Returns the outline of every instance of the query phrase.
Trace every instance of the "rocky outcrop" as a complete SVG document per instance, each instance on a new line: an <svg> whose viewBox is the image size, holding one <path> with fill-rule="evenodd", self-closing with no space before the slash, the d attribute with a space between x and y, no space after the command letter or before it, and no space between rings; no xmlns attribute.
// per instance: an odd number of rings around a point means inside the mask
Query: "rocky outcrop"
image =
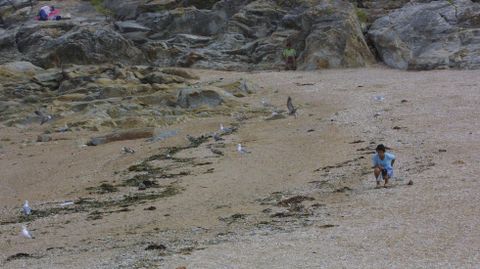
<svg viewBox="0 0 480 269"><path fill-rule="evenodd" d="M305 49L302 55L303 62L301 65L302 69L309 70L328 68L351 67L361 67L376 62L364 38L355 9L348 2L342 1L325 1L320 4L310 9L302 15L302 27L308 31L308 35L305 40Z"/></svg>
<svg viewBox="0 0 480 269"><path fill-rule="evenodd" d="M33 75L40 72L44 71L43 69L37 66L36 66L29 62L23 61L20 61L16 62L10 62L5 64L1 66L3 70L7 70L13 73L21 73Z"/></svg>
<svg viewBox="0 0 480 269"><path fill-rule="evenodd" d="M116 18L120 20L128 20L135 19L139 14L144 13L149 13L156 12L165 11L173 9L180 7L194 7L198 9L211 9L219 2L227 2L230 6L234 2L245 2L245 0L240 1L224 0L223 1L217 0L128 0L124 1L112 0L103 1L105 7L113 12Z"/></svg>
<svg viewBox="0 0 480 269"><path fill-rule="evenodd" d="M162 12L140 14L136 22L153 30L146 36L150 41L144 43L143 49L154 63L160 65L174 65L188 67L234 70L269 69L284 68L281 54L287 40L292 41L299 52L300 68L307 70L332 67L353 67L364 66L374 62L374 58L365 42L354 6L347 1L333 1L321 0L295 3L288 1L257 0L255 1L217 1L210 10L202 10L194 7L180 8Z"/></svg>
<svg viewBox="0 0 480 269"><path fill-rule="evenodd" d="M369 31L369 35L373 42L383 62L392 67L401 69L424 70L449 68L470 69L480 68L480 4L467 0L455 0L451 1L444 0L427 3L412 3L405 6L401 9L393 12L387 16L381 18L374 23Z"/></svg>
<svg viewBox="0 0 480 269"><path fill-rule="evenodd" d="M103 25L95 26L80 26L73 22L65 21L63 22L51 22L43 24L30 24L19 29L16 36L18 49L28 57L35 64L44 67L48 67L59 66L63 64L89 64L115 62L136 63L140 63L145 60L141 51L134 46L132 42L126 39L119 33Z"/></svg>
<svg viewBox="0 0 480 269"><path fill-rule="evenodd" d="M20 60L22 59L22 55L17 49L15 37L16 31L15 29L10 29L6 30L0 28L0 64L9 62L14 61Z"/></svg>
<svg viewBox="0 0 480 269"><path fill-rule="evenodd" d="M357 14L361 22L365 24L365 26L369 26L377 19L387 15L391 12L402 7L406 4L412 0L350 0L357 8Z"/></svg>
<svg viewBox="0 0 480 269"><path fill-rule="evenodd" d="M122 33L141 32L147 32L151 31L151 29L143 26L144 25L139 24L134 21L117 21L119 22L115 22L115 26L117 27L118 31Z"/></svg>
<svg viewBox="0 0 480 269"><path fill-rule="evenodd" d="M59 67L69 64L123 63L129 65L142 64L165 67L171 66L246 71L250 70L283 69L282 51L287 41L291 41L298 54L298 67L302 70L367 66L375 62L374 52L390 66L406 69L425 69L451 67L460 68L476 68L478 37L478 1L462 0L444 0L440 1L416 0L406 5L409 0L289 0L285 1L273 0L129 0L123 1L103 0L103 6L95 5L96 11L88 1L62 1L59 5L70 5L68 10L80 14L72 14L72 20L40 22L32 20L41 4L34 1L18 0L0 1L0 13L2 20L0 30L0 63L12 61L26 60L44 68ZM168 77L163 73L139 79L144 83L161 82Z"/></svg>
<svg viewBox="0 0 480 269"><path fill-rule="evenodd" d="M195 109L203 106L215 107L221 104L223 100L221 96L215 89L209 88L185 88L178 91L177 103L183 108Z"/></svg>
<svg viewBox="0 0 480 269"><path fill-rule="evenodd" d="M103 1L105 8L112 11L117 19L122 20L130 20L134 19L138 16L139 10L139 5L144 1L132 0L125 0L121 1L115 0L107 0Z"/></svg>
<svg viewBox="0 0 480 269"><path fill-rule="evenodd" d="M173 75L170 75L159 71L157 72L153 72L147 75L142 78L142 82L146 83L155 84L153 83L161 84L182 83L186 81L181 77Z"/></svg>
<svg viewBox="0 0 480 269"><path fill-rule="evenodd" d="M205 36L215 35L221 32L226 26L226 20L220 13L210 10L200 10L193 7L187 8L175 9L157 13L143 13L137 18L137 22L149 28L154 32L149 38L156 40L174 37L177 34L187 34Z"/></svg>
<svg viewBox="0 0 480 269"><path fill-rule="evenodd" d="M15 24L28 20L29 16L31 16L34 11L33 7L37 4L37 0L0 0L0 26L8 27Z"/></svg>
<svg viewBox="0 0 480 269"><path fill-rule="evenodd" d="M37 1L35 0L0 0L0 11L3 12L9 9L18 10L28 6L31 6L37 3Z"/></svg>
<svg viewBox="0 0 480 269"><path fill-rule="evenodd" d="M208 82L199 82L197 75L190 71L174 68L161 68L141 65L129 66L118 64L84 65L65 65L61 68L42 69L28 62L13 62L0 66L0 122L9 126L31 124L40 121L34 111L38 110L54 117L46 126L52 126L51 131L59 129L106 131L113 129L128 129L165 126L185 119L189 114L204 113L223 113L230 110L236 104L235 99L242 96L232 92L241 90L244 97L255 90L251 84L220 81ZM228 84L235 85L226 90L221 87Z"/></svg>

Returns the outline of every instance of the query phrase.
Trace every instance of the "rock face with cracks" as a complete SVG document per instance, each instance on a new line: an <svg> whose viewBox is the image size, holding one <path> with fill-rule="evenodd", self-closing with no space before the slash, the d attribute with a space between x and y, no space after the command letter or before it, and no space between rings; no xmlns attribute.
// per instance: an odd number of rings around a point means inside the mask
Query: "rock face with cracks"
<svg viewBox="0 0 480 269"><path fill-rule="evenodd" d="M476 69L480 67L480 4L467 0L456 0L454 1L435 1L427 3L412 3L376 21L369 30L369 34L383 62L392 67L402 69L424 70L452 68L465 69Z"/></svg>
<svg viewBox="0 0 480 269"><path fill-rule="evenodd" d="M17 45L19 50L30 58L34 64L44 67L49 67L60 66L63 64L98 64L109 62L140 63L145 60L141 51L134 46L132 42L126 39L119 33L109 28L91 27L79 27L78 25L68 22L62 22L49 25L30 25L20 28L17 34Z"/></svg>
<svg viewBox="0 0 480 269"><path fill-rule="evenodd" d="M9 57L3 56L0 61L5 62L15 59L28 60L39 66L52 67L70 63L77 64L90 64L110 62L119 62L131 64L146 63L161 66L176 66L233 70L274 69L283 68L282 51L287 41L294 41L294 45L297 50L301 69L312 69L330 67L352 67L363 66L373 63L373 57L361 32L360 24L356 15L354 6L345 0L335 1L275 1L269 0L245 1L232 1L228 0L216 1L148 1L134 0L118 2L119 1L103 1L103 8L112 13L112 18L116 20L113 27L103 22L86 23L80 19L42 23L27 20L26 24L17 26L15 31L3 30L0 34L0 49L4 48L9 50Z"/></svg>
<svg viewBox="0 0 480 269"><path fill-rule="evenodd" d="M42 2L17 0L13 1L0 1L0 63L15 61L28 61L43 68L58 67L67 64L80 64L121 63L129 65L145 64L163 67L170 66L245 71L254 70L276 70L285 68L282 52L287 42L291 41L297 52L297 65L300 70L311 70L328 68L363 67L376 63L376 58L395 68L420 70L446 68L470 69L479 67L479 51L478 20L480 5L479 1L463 0L422 1L336 0L219 0L207 1L161 0L95 1L95 7L90 2L65 0L57 3L62 12L71 13L72 19L57 21L39 22L34 19Z"/></svg>
<svg viewBox="0 0 480 269"><path fill-rule="evenodd" d="M236 100L253 92L255 86L250 84L250 91L244 90L246 84L245 80L230 82L231 87L223 91L224 82L200 82L198 76L190 71L174 68L162 68L147 66L125 66L120 64L84 65L65 65L61 68L44 69L27 62L12 62L0 66L0 122L8 126L23 126L33 124L39 124L41 119L33 112L37 110L45 114L52 115L53 119L46 124L50 131L74 130L107 131L112 129L125 130L167 126L197 116L201 111L204 115L222 113L229 110ZM244 95L233 94L241 91Z"/></svg>
<svg viewBox="0 0 480 269"><path fill-rule="evenodd" d="M303 62L302 69L311 70L323 68L355 67L359 67L374 63L375 60L363 36L357 15L352 5L345 1L325 1L308 10L302 17L302 27L309 32L305 40L305 49L302 56Z"/></svg>

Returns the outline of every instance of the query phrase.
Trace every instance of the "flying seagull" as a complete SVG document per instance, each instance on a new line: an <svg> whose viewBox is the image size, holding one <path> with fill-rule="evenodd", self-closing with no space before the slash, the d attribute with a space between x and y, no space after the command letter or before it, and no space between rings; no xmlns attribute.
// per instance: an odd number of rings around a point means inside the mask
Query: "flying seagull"
<svg viewBox="0 0 480 269"><path fill-rule="evenodd" d="M28 200L26 200L23 206L22 210L25 215L30 215L31 213L31 208L29 206Z"/></svg>
<svg viewBox="0 0 480 269"><path fill-rule="evenodd" d="M25 225L22 225L22 230L21 235L27 238L32 239L33 239L33 237Z"/></svg>
<svg viewBox="0 0 480 269"><path fill-rule="evenodd" d="M295 116L296 119L297 113L297 108L294 107L292 102L292 98L289 96L287 100L287 102L288 114L291 115Z"/></svg>
<svg viewBox="0 0 480 269"><path fill-rule="evenodd" d="M40 117L41 121L40 125L41 124L42 125L47 122L51 120L52 120L52 116L50 115L45 114L40 111L36 110L34 113L38 116Z"/></svg>

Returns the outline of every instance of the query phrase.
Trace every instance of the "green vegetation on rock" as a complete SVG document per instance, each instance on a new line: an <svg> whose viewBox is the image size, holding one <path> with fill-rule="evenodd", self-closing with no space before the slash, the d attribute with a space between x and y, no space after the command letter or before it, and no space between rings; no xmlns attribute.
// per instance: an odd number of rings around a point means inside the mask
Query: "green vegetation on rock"
<svg viewBox="0 0 480 269"><path fill-rule="evenodd" d="M103 0L90 0L90 2L97 12L98 12L106 16L107 17L109 17L113 15L113 12L105 7Z"/></svg>
<svg viewBox="0 0 480 269"><path fill-rule="evenodd" d="M360 9L356 9L356 13L358 18L360 22L364 23L368 22L368 16L366 12L364 10Z"/></svg>

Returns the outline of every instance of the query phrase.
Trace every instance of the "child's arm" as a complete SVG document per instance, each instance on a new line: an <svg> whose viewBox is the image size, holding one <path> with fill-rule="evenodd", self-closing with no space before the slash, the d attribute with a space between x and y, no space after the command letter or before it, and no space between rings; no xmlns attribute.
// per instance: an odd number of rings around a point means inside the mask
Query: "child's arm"
<svg viewBox="0 0 480 269"><path fill-rule="evenodd" d="M391 162L391 166L393 167L395 160L394 158Z"/></svg>

